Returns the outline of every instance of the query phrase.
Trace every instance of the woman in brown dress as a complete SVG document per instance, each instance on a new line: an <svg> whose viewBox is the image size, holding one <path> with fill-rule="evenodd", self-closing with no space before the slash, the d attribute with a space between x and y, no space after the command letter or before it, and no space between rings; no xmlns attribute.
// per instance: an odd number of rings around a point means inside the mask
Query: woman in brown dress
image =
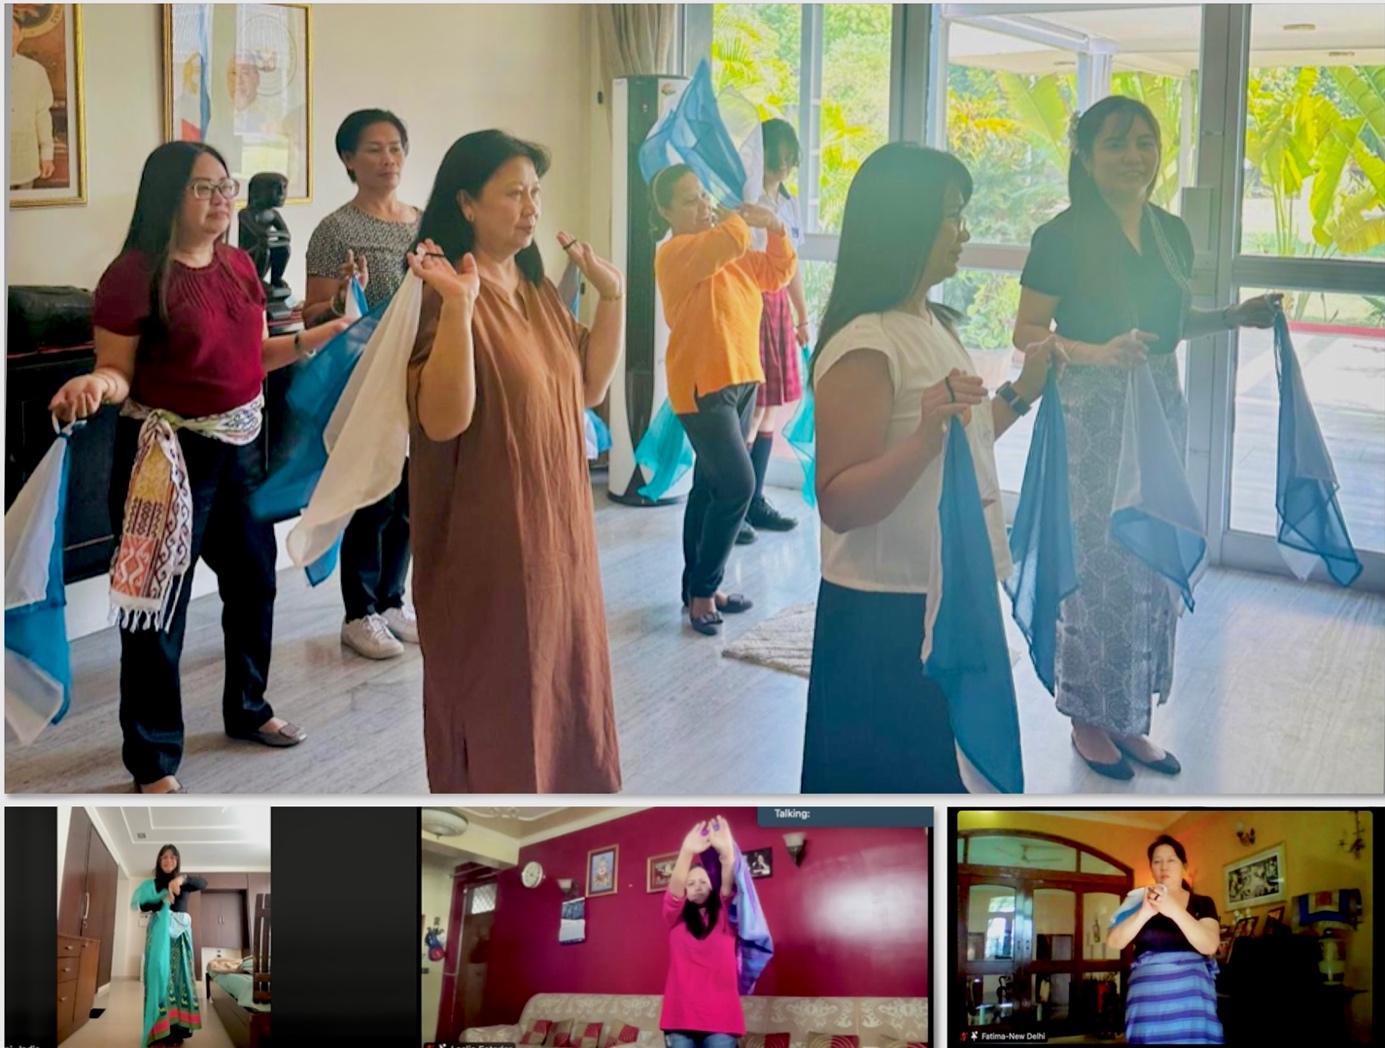
<svg viewBox="0 0 1385 1048"><path fill-rule="evenodd" d="M583 410L602 401L613 375L623 337L623 276L585 245L560 232L557 239L601 298L590 331L576 322L546 277L534 238L540 211L540 181L549 164L545 149L490 129L459 138L442 161L420 229L423 242L408 265L426 284L407 388L411 421L410 491L416 564L414 591L423 654L425 739L430 786L434 792L615 792L621 784L605 619L583 435Z"/></svg>

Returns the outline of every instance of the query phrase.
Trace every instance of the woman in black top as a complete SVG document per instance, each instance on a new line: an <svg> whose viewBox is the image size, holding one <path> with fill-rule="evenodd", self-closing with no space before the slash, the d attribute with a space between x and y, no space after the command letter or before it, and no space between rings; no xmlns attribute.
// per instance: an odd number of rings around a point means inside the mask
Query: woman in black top
<svg viewBox="0 0 1385 1048"><path fill-rule="evenodd" d="M1126 998L1126 1041L1130 1044L1223 1044L1223 1031L1216 1013L1215 962L1210 959L1219 946L1220 930L1215 902L1209 897L1195 894L1186 879L1187 855L1181 842L1166 834L1156 838L1146 850L1154 882L1146 887L1139 908L1111 926L1106 945L1119 951L1134 942L1135 952Z"/></svg>
<svg viewBox="0 0 1385 1048"><path fill-rule="evenodd" d="M206 889L206 880L182 873L180 852L169 843L160 849L155 865L153 878L142 883L136 890L134 901L139 910L150 914L146 932L144 971L143 1045L177 1046L201 1027L200 999L194 974L195 968L187 893Z"/></svg>
<svg viewBox="0 0 1385 1048"><path fill-rule="evenodd" d="M1121 439L1128 368L1148 363L1179 453L1186 440L1186 410L1173 353L1178 341L1240 326L1271 327L1278 296L1266 295L1214 312L1191 308L1189 286L1195 256L1191 236L1181 219L1148 202L1161 162L1160 127L1148 108L1134 99L1113 95L1093 105L1075 124L1068 178L1071 207L1035 231L1021 280L1022 290L1013 338L1016 348L1043 341L1055 327L1069 364L1060 379L1068 441L1071 502L1079 587L1062 605L1055 665L1057 707L1072 720L1074 747L1090 767L1106 777L1128 780L1135 774L1126 757L1168 775L1182 770L1178 760L1149 740L1153 695L1166 702L1173 677L1176 600L1165 581L1108 536Z"/></svg>

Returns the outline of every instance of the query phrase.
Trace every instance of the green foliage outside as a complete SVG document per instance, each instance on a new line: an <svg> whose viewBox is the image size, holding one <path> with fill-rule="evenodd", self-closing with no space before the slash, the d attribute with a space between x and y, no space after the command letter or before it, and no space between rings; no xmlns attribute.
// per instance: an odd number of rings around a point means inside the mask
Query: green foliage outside
<svg viewBox="0 0 1385 1048"><path fill-rule="evenodd" d="M1385 259L1385 66L1253 69L1247 99L1244 251L1286 257L1340 257ZM986 243L1026 245L1035 228L1067 206L1068 126L1077 103L1076 78L1071 72L1034 76L951 64L948 78L947 145L973 173L974 189L967 215L973 239ZM818 231L837 231L850 181L866 156L887 140L891 20L890 5L825 5ZM798 124L802 10L797 5L715 5L712 72L718 90L733 88L755 104L763 118L779 116ZM1195 144L1182 141L1183 105L1196 97L1196 71L1187 87L1181 78L1138 72L1117 72L1111 91L1145 101L1159 120L1164 162L1153 193L1156 204L1177 211L1180 155ZM1015 274L966 271L943 288L943 300L965 312L967 343L976 349L1007 347L1019 291ZM1364 298L1297 295L1288 299L1295 318L1380 323L1380 306ZM804 267L810 305L819 316L830 286L830 263Z"/></svg>

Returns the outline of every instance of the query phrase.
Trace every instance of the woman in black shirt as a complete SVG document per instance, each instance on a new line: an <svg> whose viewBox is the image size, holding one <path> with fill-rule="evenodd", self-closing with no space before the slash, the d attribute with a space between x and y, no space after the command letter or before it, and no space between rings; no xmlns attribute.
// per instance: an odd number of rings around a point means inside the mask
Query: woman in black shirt
<svg viewBox="0 0 1385 1048"><path fill-rule="evenodd" d="M1080 587L1062 603L1055 662L1056 707L1072 720L1074 747L1093 771L1125 781L1135 774L1126 757L1168 775L1182 770L1178 760L1149 740L1153 695L1167 701L1173 676L1176 599L1163 579L1108 536L1121 442L1128 369L1148 361L1176 447L1182 453L1186 437L1186 410L1173 351L1179 341L1241 326L1271 327L1277 296L1265 295L1215 312L1191 308L1189 287L1194 257L1192 238L1181 219L1148 202L1162 159L1158 124L1148 108L1134 99L1113 95L1093 105L1075 125L1068 179L1071 206L1035 231L1024 270L1013 344L1021 348L1044 340L1054 326L1069 363L1060 379L1068 443L1071 507Z"/></svg>
<svg viewBox="0 0 1385 1048"><path fill-rule="evenodd" d="M180 852L173 844L161 847L156 862L153 878L142 883L136 891L134 902L140 910L151 915L146 929L143 1028L142 1044L178 1046L201 1027L200 1002L194 971L193 947L187 893L206 889L206 880L182 873Z"/></svg>
<svg viewBox="0 0 1385 1048"><path fill-rule="evenodd" d="M1134 942L1135 951L1126 998L1126 1042L1130 1044L1223 1044L1223 1031L1216 1012L1215 963L1211 958L1219 946L1220 930L1215 902L1209 897L1195 894L1186 879L1187 855L1182 843L1166 834L1156 838L1146 849L1154 882L1146 887L1139 908L1114 922L1107 935L1107 946L1120 950Z"/></svg>

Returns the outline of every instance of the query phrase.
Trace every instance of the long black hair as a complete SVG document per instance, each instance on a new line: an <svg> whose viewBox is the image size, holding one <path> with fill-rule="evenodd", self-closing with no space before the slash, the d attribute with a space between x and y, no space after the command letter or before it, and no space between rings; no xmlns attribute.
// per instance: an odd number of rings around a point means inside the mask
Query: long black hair
<svg viewBox="0 0 1385 1048"><path fill-rule="evenodd" d="M442 160L420 225L419 240L431 239L439 245L449 261L455 262L475 247L475 229L463 214L459 197L462 192L473 198L479 197L485 185L505 163L516 157L528 157L541 179L550 167L550 155L544 146L518 139L502 130L490 129L467 134L455 141ZM537 244L531 243L516 254L516 263L522 275L534 286L542 284L544 277L543 260Z"/></svg>
<svg viewBox="0 0 1385 1048"><path fill-rule="evenodd" d="M681 918L690 933L699 940L707 938L716 927L722 908L722 902L718 886L714 881L708 899L700 906L685 898ZM703 913L704 909L706 915L704 920Z"/></svg>
<svg viewBox="0 0 1385 1048"><path fill-rule="evenodd" d="M402 147L405 155L409 153L409 141L407 129L402 119L390 111L377 108L369 108L352 112L341 123L336 133L334 144L337 153L345 166L346 157L355 152L358 147L360 138L366 128L378 123L392 124L399 134ZM355 173L347 166L346 170L350 180L355 184L356 180Z"/></svg>
<svg viewBox="0 0 1385 1048"><path fill-rule="evenodd" d="M144 163L131 220L121 252L137 251L147 259L150 276L150 293L155 315L167 322L166 297L170 254L176 238L177 220L194 166L200 155L211 155L229 173L229 168L220 152L207 143L176 141L162 144L151 152ZM214 265L221 261L214 256Z"/></svg>
<svg viewBox="0 0 1385 1048"><path fill-rule="evenodd" d="M166 844L160 849L156 859L154 870L154 878L156 886L160 891L166 889L169 883L181 873L181 854L174 844ZM165 854L171 852L175 858L176 862L174 870L170 872L163 871L161 865L162 859Z"/></svg>
<svg viewBox="0 0 1385 1048"><path fill-rule="evenodd" d="M696 174L691 167L684 163L676 163L660 170L650 182L650 196L651 202L649 220L651 237L656 244L668 233L670 226L660 209L670 207L675 186L686 174Z"/></svg>
<svg viewBox="0 0 1385 1048"><path fill-rule="evenodd" d="M1167 834L1159 834L1147 848L1147 858L1152 866L1153 855L1158 847L1166 845L1172 849L1182 865L1186 868L1187 864L1187 856L1186 851L1182 843L1172 836ZM1181 888L1186 891L1192 891L1190 883L1185 879L1181 881Z"/></svg>
<svg viewBox="0 0 1385 1048"><path fill-rule="evenodd" d="M879 148L866 159L852 180L845 204L834 279L810 365L810 382L812 365L833 336L858 316L887 311L900 305L918 289L943 220L945 195L950 186L960 191L964 204L970 197L974 183L965 164L949 153L905 142L893 142ZM950 308L930 301L927 308L954 333L959 314Z"/></svg>

